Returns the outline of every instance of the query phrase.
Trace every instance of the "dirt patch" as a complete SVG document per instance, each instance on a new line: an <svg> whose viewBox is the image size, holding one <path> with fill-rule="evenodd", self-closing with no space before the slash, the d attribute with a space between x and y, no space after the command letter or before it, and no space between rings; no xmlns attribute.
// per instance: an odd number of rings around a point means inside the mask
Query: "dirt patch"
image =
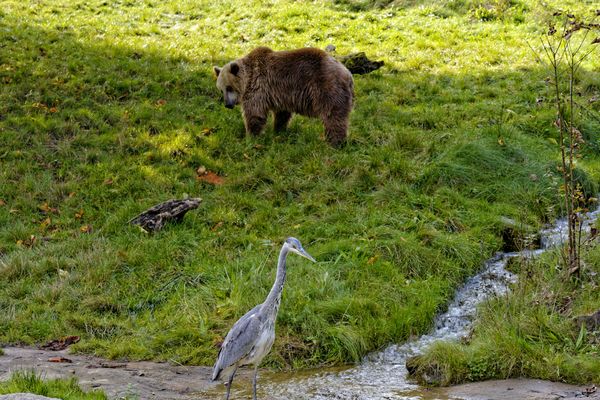
<svg viewBox="0 0 600 400"><path fill-rule="evenodd" d="M223 386L210 381L212 369L208 367L184 366L175 366L168 363L140 362L119 362L88 356L69 354L67 350L53 351L23 348L8 347L4 349L4 355L0 356L0 380L7 380L13 371L20 370L33 370L45 379L77 377L81 386L87 390L98 388L103 390L111 398L118 398L128 395L135 395L142 399L174 400L207 398L206 392L222 393ZM59 358L70 360L70 362L55 362Z"/></svg>

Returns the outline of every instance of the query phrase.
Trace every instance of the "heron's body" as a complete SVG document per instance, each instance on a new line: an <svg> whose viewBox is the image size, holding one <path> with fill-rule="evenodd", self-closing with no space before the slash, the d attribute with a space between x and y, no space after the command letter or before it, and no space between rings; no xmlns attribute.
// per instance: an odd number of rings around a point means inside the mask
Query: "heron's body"
<svg viewBox="0 0 600 400"><path fill-rule="evenodd" d="M275 338L275 323L285 281L287 256L290 251L315 261L312 257L306 253L297 239L293 238L288 238L281 249L275 282L265 302L256 306L239 319L233 326L227 335L221 347L218 358L213 371L213 381L224 377L228 382L226 399L229 399L231 383L238 367L248 365L255 365L253 385L253 398L256 399L256 383L258 366L271 349Z"/></svg>

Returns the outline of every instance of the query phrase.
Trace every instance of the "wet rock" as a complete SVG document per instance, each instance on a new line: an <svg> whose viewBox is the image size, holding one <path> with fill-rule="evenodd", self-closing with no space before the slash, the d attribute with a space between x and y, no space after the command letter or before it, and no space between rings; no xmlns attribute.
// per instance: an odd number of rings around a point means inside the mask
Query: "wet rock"
<svg viewBox="0 0 600 400"><path fill-rule="evenodd" d="M405 365L410 377L417 380L420 384L428 386L437 386L444 383L446 379L442 370L437 363L426 363L422 356L416 355L418 356L409 357L406 361Z"/></svg>
<svg viewBox="0 0 600 400"><path fill-rule="evenodd" d="M590 315L579 316L575 318L576 325L580 330L582 325L585 325L586 329L591 332L595 331L600 330L600 309L594 313Z"/></svg>
<svg viewBox="0 0 600 400"><path fill-rule="evenodd" d="M579 387L565 384L534 379L509 379L505 380L493 380L489 381L465 384L441 389L436 394L441 398L458 398L466 400L512 400L516 399L539 400L554 400L559 399L563 400L578 399L582 398L587 399L596 399L600 398L600 393L594 392L589 393Z"/></svg>
<svg viewBox="0 0 600 400"><path fill-rule="evenodd" d="M418 370L419 366L419 362L422 358L422 356L412 356L414 357L409 357L406 361L405 366L408 372L409 377L410 376L415 376Z"/></svg>
<svg viewBox="0 0 600 400"><path fill-rule="evenodd" d="M56 398L51 398L39 395L27 393L15 393L11 394L5 395L0 395L0 400L61 400Z"/></svg>
<svg viewBox="0 0 600 400"><path fill-rule="evenodd" d="M518 222L508 217L503 217L500 219L501 229L501 234L503 241L503 246L502 250L505 252L513 252L520 251L524 249L539 248L541 247L541 238L539 232L532 226Z"/></svg>

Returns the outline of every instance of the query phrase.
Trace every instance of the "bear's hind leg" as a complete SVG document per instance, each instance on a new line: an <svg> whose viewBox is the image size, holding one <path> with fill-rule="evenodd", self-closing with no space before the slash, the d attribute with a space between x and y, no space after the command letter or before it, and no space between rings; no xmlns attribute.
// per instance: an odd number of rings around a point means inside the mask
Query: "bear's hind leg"
<svg viewBox="0 0 600 400"><path fill-rule="evenodd" d="M286 111L277 111L279 112L274 112L274 128L275 132L279 132L284 131L287 127L292 115L290 112Z"/></svg>
<svg viewBox="0 0 600 400"><path fill-rule="evenodd" d="M331 116L327 116L323 118L323 122L325 130L325 134L326 138L331 145L337 147L344 143L347 135L348 123L348 119L347 115L345 116L336 115L335 117Z"/></svg>

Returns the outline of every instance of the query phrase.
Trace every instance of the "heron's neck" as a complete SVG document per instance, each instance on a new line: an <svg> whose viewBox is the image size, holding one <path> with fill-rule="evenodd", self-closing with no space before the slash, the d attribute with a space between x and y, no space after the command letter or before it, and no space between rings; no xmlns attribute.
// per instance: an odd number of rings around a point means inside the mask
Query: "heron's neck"
<svg viewBox="0 0 600 400"><path fill-rule="evenodd" d="M286 261L288 253L287 247L283 247L279 255L277 271L276 278L272 288L267 298L263 304L263 310L277 313L279 306L284 285L286 276Z"/></svg>

